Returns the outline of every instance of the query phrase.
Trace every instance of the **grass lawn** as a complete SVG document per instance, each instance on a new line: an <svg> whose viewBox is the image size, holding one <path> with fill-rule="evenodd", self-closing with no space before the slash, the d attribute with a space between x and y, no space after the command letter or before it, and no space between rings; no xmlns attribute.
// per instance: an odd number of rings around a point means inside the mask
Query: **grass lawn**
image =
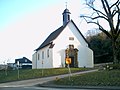
<svg viewBox="0 0 120 90"><path fill-rule="evenodd" d="M55 84L60 85L64 85L79 86L120 86L120 70L113 70L109 71L101 71L90 73L84 74L73 76L70 78L70 81L68 77L67 78L59 79L55 81L52 82Z"/></svg>
<svg viewBox="0 0 120 90"><path fill-rule="evenodd" d="M55 68L57 69L53 68L55 69L43 69L43 70L42 72L42 69L31 69L23 70L19 70L19 79L18 76L18 71L16 70L8 70L7 72L7 76L5 72L6 71L0 71L0 83L3 82L14 81L18 80L22 80L34 78L38 78L43 77L57 75L64 74L68 73L68 68ZM90 69L84 68L71 68L71 72L75 72L88 70ZM43 72L43 74L41 73Z"/></svg>

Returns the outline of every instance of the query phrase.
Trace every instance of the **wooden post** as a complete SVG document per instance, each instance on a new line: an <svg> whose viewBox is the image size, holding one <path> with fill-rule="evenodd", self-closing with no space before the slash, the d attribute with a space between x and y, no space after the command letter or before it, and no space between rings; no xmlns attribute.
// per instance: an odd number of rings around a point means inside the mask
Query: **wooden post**
<svg viewBox="0 0 120 90"><path fill-rule="evenodd" d="M43 60L42 63L42 77L44 72L43 71Z"/></svg>
<svg viewBox="0 0 120 90"><path fill-rule="evenodd" d="M19 78L19 61L17 61L18 71L18 80Z"/></svg>

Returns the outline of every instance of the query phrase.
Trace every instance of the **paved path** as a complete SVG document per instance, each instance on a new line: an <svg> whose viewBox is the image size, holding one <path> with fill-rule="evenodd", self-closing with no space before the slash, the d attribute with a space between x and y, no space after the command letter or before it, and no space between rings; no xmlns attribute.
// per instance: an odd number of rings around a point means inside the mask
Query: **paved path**
<svg viewBox="0 0 120 90"><path fill-rule="evenodd" d="M70 75L68 74L63 74L65 75L61 75L46 77L34 79L25 80L12 82L5 83L1 83L0 86L1 87L20 87L33 86L38 84L42 84L46 82L51 81L56 79L56 76L58 78L62 78L67 77ZM97 68L96 70L82 71L83 72L72 73L72 75L82 74L92 72L98 71Z"/></svg>

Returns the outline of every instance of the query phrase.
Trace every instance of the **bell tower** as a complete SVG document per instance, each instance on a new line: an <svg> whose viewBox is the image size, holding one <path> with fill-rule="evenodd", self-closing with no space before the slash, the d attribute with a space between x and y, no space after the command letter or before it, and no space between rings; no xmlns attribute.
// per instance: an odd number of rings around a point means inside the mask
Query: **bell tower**
<svg viewBox="0 0 120 90"><path fill-rule="evenodd" d="M62 14L63 16L63 26L68 22L70 21L70 14L71 14L67 8L67 4L66 7L66 8Z"/></svg>

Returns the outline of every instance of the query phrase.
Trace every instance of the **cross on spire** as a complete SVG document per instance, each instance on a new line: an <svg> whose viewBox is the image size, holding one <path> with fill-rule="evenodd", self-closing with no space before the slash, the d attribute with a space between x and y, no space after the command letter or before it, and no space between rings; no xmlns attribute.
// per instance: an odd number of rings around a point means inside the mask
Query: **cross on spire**
<svg viewBox="0 0 120 90"><path fill-rule="evenodd" d="M67 8L67 2L64 3L66 3L65 7L66 5L66 10Z"/></svg>

